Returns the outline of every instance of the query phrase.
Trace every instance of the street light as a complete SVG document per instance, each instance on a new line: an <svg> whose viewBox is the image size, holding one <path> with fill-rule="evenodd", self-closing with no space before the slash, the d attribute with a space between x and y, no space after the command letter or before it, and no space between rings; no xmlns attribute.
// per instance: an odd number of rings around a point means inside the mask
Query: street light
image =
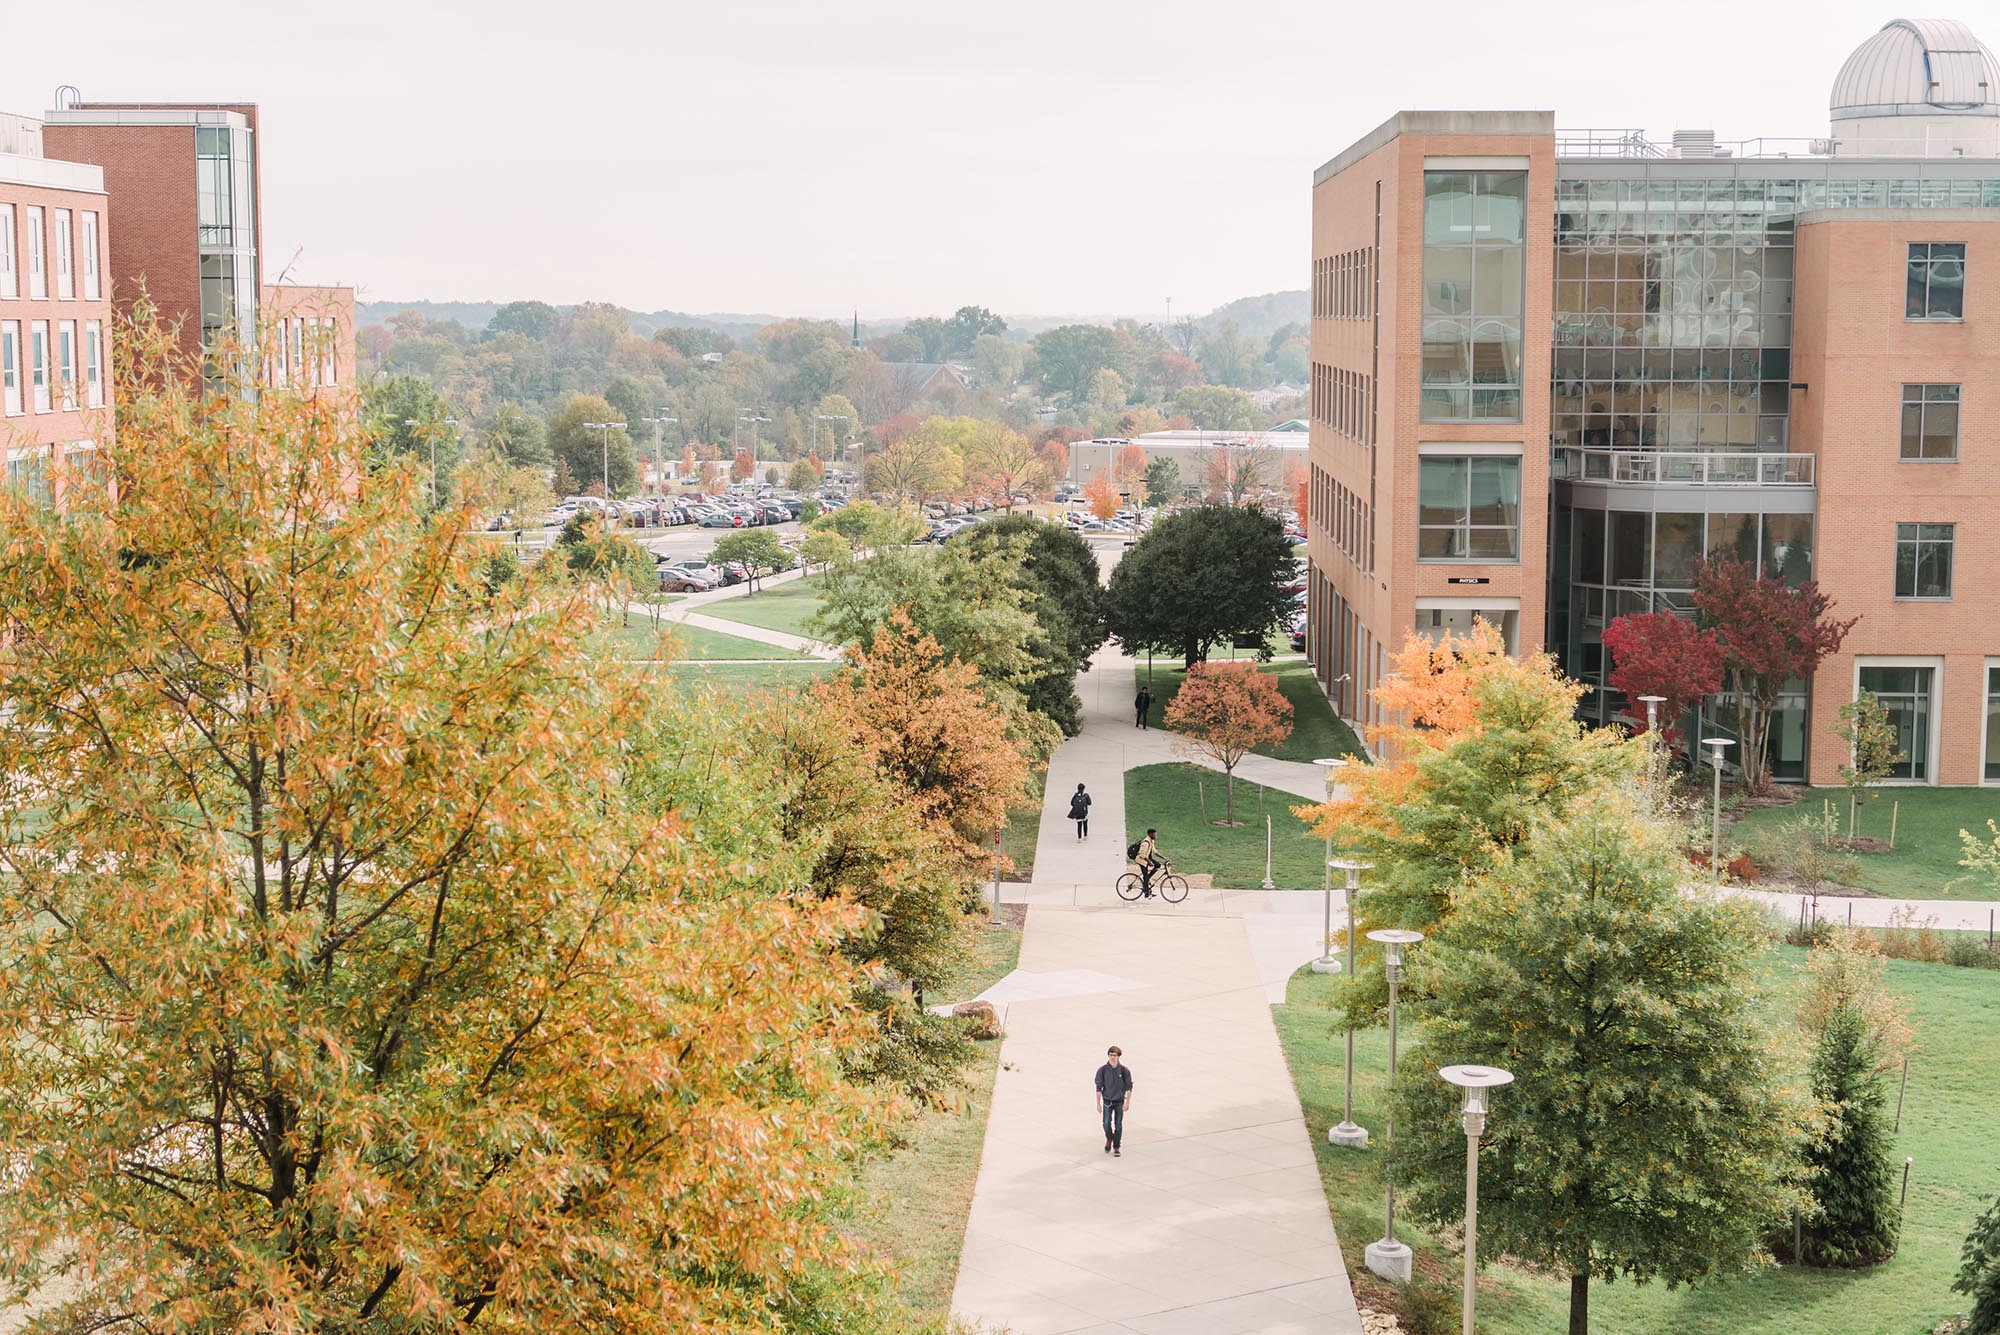
<svg viewBox="0 0 2000 1335"><path fill-rule="evenodd" d="M1383 929L1369 932L1368 938L1384 946L1389 998L1389 1046L1388 1111L1385 1115L1385 1146L1393 1151L1393 1114L1397 1059L1397 1008L1403 948L1422 942L1423 933L1404 929ZM1396 1240L1393 1230L1394 1212L1394 1180L1385 1172L1385 1224L1383 1238L1364 1247L1364 1262L1377 1275L1397 1283L1407 1283L1413 1276L1413 1256L1410 1248Z"/></svg>
<svg viewBox="0 0 2000 1335"><path fill-rule="evenodd" d="M655 479L655 486L659 488L664 481L661 449L664 433L657 429L667 423L678 424L680 419L670 416L660 415L656 416L644 416L641 420L655 427L656 458Z"/></svg>
<svg viewBox="0 0 2000 1335"><path fill-rule="evenodd" d="M816 450L816 443L817 423L823 421L831 423L836 422L849 422L853 420L846 414L815 414L812 442L809 446L809 454ZM838 437L833 427L829 426L829 432L830 446L838 441Z"/></svg>
<svg viewBox="0 0 2000 1335"><path fill-rule="evenodd" d="M1353 1059L1353 1026L1350 1008L1346 1026L1345 1082L1343 1121L1328 1130L1328 1141L1337 1146L1354 1148L1365 1147L1369 1140L1369 1133L1353 1121L1352 1113ZM1351 979L1356 969L1355 902L1359 887L1360 871L1372 869L1373 862L1344 858L1329 861L1329 866L1346 871L1347 947L1346 970Z"/></svg>
<svg viewBox="0 0 2000 1335"><path fill-rule="evenodd" d="M459 423L457 418L447 417L438 420L434 423L425 423L413 418L403 419L405 425L416 429L416 434L428 441L431 461L430 484L430 505L434 511L437 507L437 455L436 451L437 433L436 428L440 426L458 427Z"/></svg>
<svg viewBox="0 0 2000 1335"><path fill-rule="evenodd" d="M753 427L753 442L752 457L754 462L757 441L756 424L763 423L767 424L772 420L768 417L759 415L740 415L736 418L739 424L746 422L751 423Z"/></svg>
<svg viewBox="0 0 2000 1335"><path fill-rule="evenodd" d="M1719 882L1720 876L1719 847L1720 809L1722 782L1722 762L1724 749L1735 743L1729 738L1704 738L1702 744L1711 748L1711 762L1714 772L1711 845L1711 869L1713 878Z"/></svg>
<svg viewBox="0 0 2000 1335"><path fill-rule="evenodd" d="M603 460L603 475L604 497L608 512L611 496L608 471L608 446L609 432L613 429L624 429L628 425L624 420L614 422L586 422L582 424L586 429L598 430L603 433L601 437Z"/></svg>
<svg viewBox="0 0 2000 1335"><path fill-rule="evenodd" d="M1474 1335L1477 1188L1478 1184L1478 1143L1484 1129L1487 1110L1487 1090L1513 1083L1513 1073L1502 1069L1478 1065L1456 1065L1442 1068L1439 1075L1462 1092L1461 1124L1467 1139L1467 1201L1464 1234L1464 1267L1462 1309L1462 1335Z"/></svg>
<svg viewBox="0 0 2000 1335"><path fill-rule="evenodd" d="M1654 782L1658 782L1658 707L1665 702L1665 697L1657 695L1643 695L1637 698L1646 705L1648 749L1648 779Z"/></svg>
<svg viewBox="0 0 2000 1335"><path fill-rule="evenodd" d="M1331 836L1329 832L1325 838L1325 866L1323 870L1323 918L1322 951L1310 966L1315 974L1338 974L1343 966L1331 951L1331 904L1332 882ZM1329 802L1339 772L1349 762L1344 758L1314 759L1313 764L1321 768Z"/></svg>

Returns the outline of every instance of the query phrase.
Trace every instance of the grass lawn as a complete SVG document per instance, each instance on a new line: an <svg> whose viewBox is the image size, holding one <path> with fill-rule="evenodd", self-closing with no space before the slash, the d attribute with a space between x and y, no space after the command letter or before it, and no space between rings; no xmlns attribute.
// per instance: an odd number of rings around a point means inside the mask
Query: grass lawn
<svg viewBox="0 0 2000 1335"><path fill-rule="evenodd" d="M1923 1335L1963 1304L1949 1289L1965 1234L2000 1184L2000 1139L1991 1134L1991 1035L2000 1020L2000 972L1890 960L1887 982L1909 1000L1919 1048L1911 1061L1907 1105L1893 1154L1915 1158L1900 1252L1888 1262L1862 1271L1815 1271L1774 1268L1671 1291L1659 1284L1593 1283L1591 1298L1592 1329L1634 1335ZM1308 1122L1337 1231L1363 1305L1396 1305L1363 1264L1363 1246L1380 1235L1382 1203L1379 1150L1345 1151L1326 1144L1325 1128L1340 1119L1342 1074L1340 1042L1325 1008L1335 980L1301 969L1291 981L1287 1003L1274 1008L1274 1018ZM1504 1265L1482 1264L1479 1328L1494 1335L1540 1335L1565 1328L1568 1282ZM1386 1066L1386 1031L1376 1028L1356 1034L1354 1111L1357 1122L1380 1134ZM1417 1252L1419 1271L1456 1288L1460 1260L1399 1210L1397 1234ZM1774 983L1787 984L1802 968L1804 951L1780 947L1767 958ZM1493 1117L1507 1117L1507 1094L1496 1097ZM1417 1041L1406 1027L1403 1045Z"/></svg>
<svg viewBox="0 0 2000 1335"><path fill-rule="evenodd" d="M897 1262L900 1278L895 1297L913 1318L941 1327L947 1319L1002 1046L998 1041L981 1044L967 1073L969 1085L958 1108L926 1114L910 1133L910 1144L891 1156L866 1165L856 1195L863 1204L849 1224L850 1232ZM1020 951L1022 907L1005 906L1000 926L983 928L973 958L942 995L953 1000L973 996L1014 968Z"/></svg>
<svg viewBox="0 0 2000 1335"><path fill-rule="evenodd" d="M604 628L597 636L607 655L633 660L650 661L661 657L662 633L672 633L676 660L737 659L781 661L805 659L808 655L712 629L636 618L627 625Z"/></svg>
<svg viewBox="0 0 2000 1335"><path fill-rule="evenodd" d="M1037 800L1010 810L1001 835L1001 851L1013 861L1013 867L1003 874L1003 880L1024 882L1031 879L1043 813L1043 803Z"/></svg>
<svg viewBox="0 0 2000 1335"><path fill-rule="evenodd" d="M1893 803L1898 803L1895 850L1849 854L1861 870L1858 888L1900 898L1979 900L2000 898L2000 888L1957 865L1963 850L1957 833L1964 828L1985 842L1993 836L1985 827L1988 819L2000 819L2000 792L1987 788L1894 787L1877 790L1879 795L1861 811L1861 831L1864 836L1887 839ZM1749 847L1754 833L1800 815L1819 816L1823 801L1832 801L1842 831L1847 830L1847 793L1842 787L1803 789L1798 805L1749 811L1733 826L1733 842Z"/></svg>
<svg viewBox="0 0 2000 1335"><path fill-rule="evenodd" d="M1279 888L1316 889L1323 883L1325 841L1309 834L1290 809L1306 800L1296 795L1239 779L1235 780L1235 828L1208 823L1224 818L1226 782L1222 774L1182 762L1137 767L1125 773L1126 845L1139 840L1149 826L1158 828L1161 848L1183 875L1210 874L1217 888L1258 888L1265 871L1265 815L1272 817L1272 877Z"/></svg>
<svg viewBox="0 0 2000 1335"><path fill-rule="evenodd" d="M771 587L752 595L722 599L705 605L700 609L705 615L803 636L811 635L805 624L820 607L819 582L816 577L807 577Z"/></svg>
<svg viewBox="0 0 2000 1335"><path fill-rule="evenodd" d="M695 660L667 665L665 669L688 686L706 686L725 691L743 691L767 689L799 689L838 670L839 664L822 660L794 659L756 663L726 663L712 666Z"/></svg>
<svg viewBox="0 0 2000 1335"><path fill-rule="evenodd" d="M1278 759L1305 762L1324 757L1360 755L1363 751L1353 731L1336 715L1302 655L1283 654L1261 668L1275 676L1280 688L1294 709L1292 734L1280 744L1255 748L1255 753ZM1155 723L1164 718L1166 708L1186 678L1175 664L1162 671L1156 663L1154 675L1154 714Z"/></svg>

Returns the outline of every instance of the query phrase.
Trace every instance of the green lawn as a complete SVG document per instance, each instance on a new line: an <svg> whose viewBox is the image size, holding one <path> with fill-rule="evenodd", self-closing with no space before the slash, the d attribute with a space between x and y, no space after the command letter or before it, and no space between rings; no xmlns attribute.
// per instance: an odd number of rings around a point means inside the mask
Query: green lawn
<svg viewBox="0 0 2000 1335"><path fill-rule="evenodd" d="M839 664L822 660L795 659L755 663L726 663L712 666L698 661L688 661L667 665L665 669L686 685L712 687L726 691L799 688L825 677L839 668Z"/></svg>
<svg viewBox="0 0 2000 1335"><path fill-rule="evenodd" d="M1002 1046L996 1041L981 1044L967 1074L969 1085L958 1108L926 1114L911 1132L909 1146L864 1168L856 1195L863 1204L849 1224L850 1232L896 1262L900 1277L895 1299L923 1329L942 1328L947 1320ZM1014 969L1020 951L1022 913L1017 905L1007 907L997 927L983 927L974 956L942 994L953 1000L973 996Z"/></svg>
<svg viewBox="0 0 2000 1335"><path fill-rule="evenodd" d="M786 661L804 659L807 655L743 637L706 628L636 617L626 625L608 627L598 632L598 640L604 647L602 652L625 659L651 661L661 657L663 634L670 633L674 641L674 654L677 660L705 660L709 659Z"/></svg>
<svg viewBox="0 0 2000 1335"><path fill-rule="evenodd" d="M1363 751L1352 730L1336 715L1302 655L1283 654L1262 668L1276 677L1280 688L1294 708L1293 732L1280 744L1255 748L1255 753L1278 759L1305 762L1324 757L1360 755ZM1156 663L1153 678L1153 719L1157 725L1164 718L1166 709L1186 677L1176 664L1163 668Z"/></svg>
<svg viewBox="0 0 2000 1335"><path fill-rule="evenodd" d="M1002 830L1001 851L1013 861L1013 867L1002 875L1005 880L1025 882L1031 879L1043 811L1042 801L1036 800L1011 809Z"/></svg>
<svg viewBox="0 0 2000 1335"><path fill-rule="evenodd" d="M808 577L773 586L754 595L728 598L704 605L701 610L705 615L803 636L811 635L805 624L819 608L819 580L815 577Z"/></svg>
<svg viewBox="0 0 2000 1335"><path fill-rule="evenodd" d="M1290 810L1306 800L1296 795L1239 779L1235 781L1235 817L1239 824L1233 828L1211 823L1224 818L1226 786L1223 774L1190 764L1170 763L1138 767L1125 773L1126 844L1139 840L1149 826L1158 828L1160 846L1181 874L1209 874L1219 888L1258 888L1263 881L1265 866L1265 815L1271 816L1273 880L1279 888L1316 889L1323 883L1325 841L1310 834Z"/></svg>
<svg viewBox="0 0 2000 1335"><path fill-rule="evenodd" d="M1918 1047L1910 1068L1908 1100L1894 1154L1915 1159L1901 1249L1889 1263L1861 1271L1810 1271L1774 1268L1677 1290L1623 1281L1592 1286L1592 1329L1634 1335L1927 1335L1941 1319L1960 1310L1962 1299L1948 1291L1965 1233L2000 1186L2000 1138L1991 1134L1992 1034L2000 1023L2000 972L1890 960L1888 983L1910 1000ZM1394 1300L1364 1267L1362 1248L1381 1233L1380 1151L1343 1151L1326 1144L1325 1128L1341 1118L1341 1044L1325 1008L1335 980L1301 969L1291 981L1287 1003L1274 1008L1274 1018L1310 1128L1337 1230L1363 1305L1394 1306ZM1568 1281L1490 1263L1483 1266L1478 1326L1491 1335L1541 1335L1565 1328ZM1354 1117L1380 1135L1386 1065L1386 1032L1375 1028L1356 1034ZM1399 1211L1397 1234L1417 1251L1420 1272L1456 1285L1458 1258ZM1775 983L1785 984L1801 969L1804 951L1781 947L1767 961ZM1505 1091L1494 1100L1494 1118L1508 1115ZM1416 1041L1406 1027L1403 1045Z"/></svg>
<svg viewBox="0 0 2000 1335"><path fill-rule="evenodd" d="M1858 887L1891 897L1978 900L2000 898L2000 888L1957 865L1963 851L1957 832L1966 828L1985 841L1992 837L1985 827L1987 820L2000 818L2000 792L1983 788L1898 787L1881 789L1861 813L1861 834L1886 840L1890 829L1892 804L1897 804L1895 850L1851 854L1861 871ZM1805 788L1796 806L1759 809L1746 814L1733 826L1732 841L1748 848L1754 834L1800 814L1820 815L1823 801L1832 801L1842 832L1846 831L1848 803L1845 788Z"/></svg>

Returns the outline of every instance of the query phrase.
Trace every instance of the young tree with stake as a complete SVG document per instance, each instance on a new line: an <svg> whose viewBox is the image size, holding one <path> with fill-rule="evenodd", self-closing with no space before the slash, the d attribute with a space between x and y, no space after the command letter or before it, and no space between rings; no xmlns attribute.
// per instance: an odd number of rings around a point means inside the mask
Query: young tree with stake
<svg viewBox="0 0 2000 1335"><path fill-rule="evenodd" d="M1184 753L1212 760L1225 771L1227 792L1226 825L1233 826L1233 770L1256 746L1280 744L1292 731L1293 708L1272 675L1258 671L1252 663L1204 663L1194 665L1164 714L1165 725L1176 733L1175 746Z"/></svg>

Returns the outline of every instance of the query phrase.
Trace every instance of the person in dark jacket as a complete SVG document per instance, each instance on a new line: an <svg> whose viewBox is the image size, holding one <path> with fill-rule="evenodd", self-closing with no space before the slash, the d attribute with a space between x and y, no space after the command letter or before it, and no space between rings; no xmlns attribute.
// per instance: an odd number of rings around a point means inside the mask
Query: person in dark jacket
<svg viewBox="0 0 2000 1335"><path fill-rule="evenodd" d="M1152 702L1149 686L1141 685L1135 699L1136 726L1142 729L1149 729L1149 713Z"/></svg>
<svg viewBox="0 0 2000 1335"><path fill-rule="evenodd" d="M1077 837L1079 842L1086 840L1088 836L1088 814L1092 799L1086 790L1085 784L1079 782L1069 804L1068 818L1076 823Z"/></svg>
<svg viewBox="0 0 2000 1335"><path fill-rule="evenodd" d="M1095 1073L1096 1097L1105 1138L1104 1148L1106 1153L1122 1158L1122 1136L1124 1117L1130 1107L1134 1082L1131 1070L1122 1064L1122 1050L1114 1045L1108 1049L1106 1062Z"/></svg>

